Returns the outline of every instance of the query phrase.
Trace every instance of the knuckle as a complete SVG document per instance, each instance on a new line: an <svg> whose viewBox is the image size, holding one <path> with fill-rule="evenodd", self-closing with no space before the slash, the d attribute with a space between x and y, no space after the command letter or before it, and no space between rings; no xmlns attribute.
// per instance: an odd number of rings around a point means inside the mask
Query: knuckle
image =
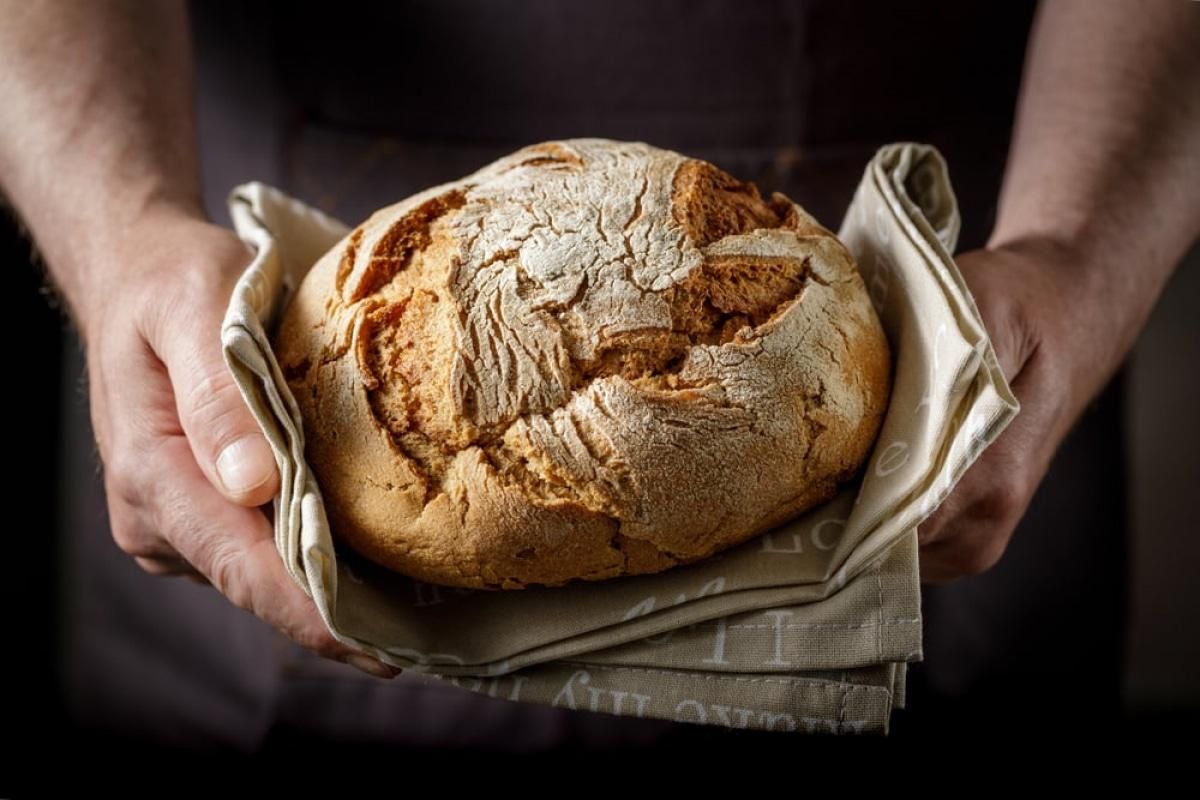
<svg viewBox="0 0 1200 800"><path fill-rule="evenodd" d="M329 632L323 629L318 629L309 624L302 624L291 627L286 633L291 639L301 646L325 658L336 658L341 654L342 646Z"/></svg>
<svg viewBox="0 0 1200 800"><path fill-rule="evenodd" d="M221 421L230 415L233 404L229 402L231 393L236 395L236 388L228 371L210 368L204 370L202 374L188 390L185 405L190 415L211 424Z"/></svg>
<svg viewBox="0 0 1200 800"><path fill-rule="evenodd" d="M135 520L126 515L119 513L110 513L110 531L114 542L121 552L136 559L151 559L162 555L163 551L161 544L153 534L145 529Z"/></svg>
<svg viewBox="0 0 1200 800"><path fill-rule="evenodd" d="M982 574L989 571L998 563L1004 552L1003 544L997 547L994 543L990 543L964 547L956 556L954 563L955 570L960 574L973 576Z"/></svg>
<svg viewBox="0 0 1200 800"><path fill-rule="evenodd" d="M283 634L297 644L323 657L338 659L345 649L325 626L319 616L309 613L311 606L299 607L296 602L290 602L278 609L277 626Z"/></svg>
<svg viewBox="0 0 1200 800"><path fill-rule="evenodd" d="M243 400L230 374L223 366L220 370L211 369L189 389L185 404L188 414L194 425L204 430L213 450L212 456L216 457L226 445L254 430Z"/></svg>
<svg viewBox="0 0 1200 800"><path fill-rule="evenodd" d="M151 482L147 481L144 472L144 459L138 455L137 450L118 441L111 449L105 461L105 477L109 496L134 508L148 505Z"/></svg>
<svg viewBox="0 0 1200 800"><path fill-rule="evenodd" d="M1010 475L993 486L991 490L980 499L978 511L985 518L998 521L1010 521L1022 515L1028 503L1029 491L1023 480L1015 475Z"/></svg>
<svg viewBox="0 0 1200 800"><path fill-rule="evenodd" d="M136 537L130 526L122 524L114 520L110 526L113 539L119 549L126 555L135 557L142 557L145 553L144 548L140 547L138 537Z"/></svg>
<svg viewBox="0 0 1200 800"><path fill-rule="evenodd" d="M205 556L208 564L207 575L212 585L238 607L253 612L251 593L245 579L245 571L241 553L235 548L223 544L217 536Z"/></svg>

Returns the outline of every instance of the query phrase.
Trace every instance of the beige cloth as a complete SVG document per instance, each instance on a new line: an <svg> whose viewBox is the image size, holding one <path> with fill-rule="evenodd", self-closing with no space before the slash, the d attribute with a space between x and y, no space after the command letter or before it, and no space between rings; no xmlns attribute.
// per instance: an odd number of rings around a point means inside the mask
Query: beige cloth
<svg viewBox="0 0 1200 800"><path fill-rule="evenodd" d="M349 231L347 227L268 187L252 183L237 188L229 199L235 227L257 254L236 287L222 330L227 363L275 451L284 481L275 505L276 545L290 573L312 598L336 638L398 667L425 672L492 696L586 710L776 731L887 732L892 707L903 707L906 663L922 659L916 528L954 485L965 469L1014 417L1019 407L1002 375L976 307L951 258L960 221L942 157L928 145L900 144L883 147L870 163L838 235L855 255L897 359L890 406L863 478L830 502L786 525L703 562L652 575L509 592L462 590L424 584L376 567L333 544L315 479L304 460L301 420L266 338L288 297L314 262Z"/></svg>

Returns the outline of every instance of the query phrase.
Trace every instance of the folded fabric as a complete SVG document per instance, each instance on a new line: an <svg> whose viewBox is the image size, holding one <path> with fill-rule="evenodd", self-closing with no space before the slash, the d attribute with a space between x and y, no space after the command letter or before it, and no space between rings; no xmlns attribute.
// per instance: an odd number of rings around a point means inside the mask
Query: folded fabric
<svg viewBox="0 0 1200 800"><path fill-rule="evenodd" d="M221 333L227 362L276 455L283 481L274 509L276 545L291 575L313 599L335 637L394 666L426 672L491 696L585 710L775 731L887 733L892 708L903 707L907 663L922 659L916 527L951 490L964 471L1019 411L969 292L950 255L958 236L959 214L941 156L930 146L906 143L885 146L872 159L838 233L858 262L893 349L895 369L889 410L860 481L802 517L705 561L653 575L506 592L454 589L425 584L377 567L334 544L316 481L305 460L302 421L270 347L269 335L291 293L315 261L350 228L269 187L254 182L234 189L229 202L236 230L257 253L235 288Z"/></svg>

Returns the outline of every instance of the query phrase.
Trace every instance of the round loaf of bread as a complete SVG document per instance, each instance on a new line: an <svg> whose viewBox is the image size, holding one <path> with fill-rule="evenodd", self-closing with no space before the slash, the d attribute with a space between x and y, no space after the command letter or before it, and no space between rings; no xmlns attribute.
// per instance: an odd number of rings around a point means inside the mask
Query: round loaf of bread
<svg viewBox="0 0 1200 800"><path fill-rule="evenodd" d="M431 189L375 213L316 263L286 308L273 346L303 417L306 457L316 476L335 537L380 565L429 583L488 589L511 589L654 572L707 557L756 536L831 498L840 483L855 477L877 434L889 395L892 359L884 332L850 254L834 235L781 193L768 198L710 164L641 143L578 139L527 146L458 181Z"/></svg>

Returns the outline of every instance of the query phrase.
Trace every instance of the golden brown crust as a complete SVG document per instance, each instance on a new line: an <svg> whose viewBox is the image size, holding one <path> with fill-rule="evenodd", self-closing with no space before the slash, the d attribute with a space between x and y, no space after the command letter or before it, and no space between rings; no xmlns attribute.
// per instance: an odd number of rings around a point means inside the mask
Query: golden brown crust
<svg viewBox="0 0 1200 800"><path fill-rule="evenodd" d="M305 421L306 455L322 489L334 533L370 559L427 582L482 588L518 588L653 572L697 560L753 537L828 499L860 467L877 433L890 390L892 356L851 256L833 235L781 194L768 199L709 164L637 143L582 139L526 147L466 177L379 211L317 262L285 312L274 346Z"/></svg>

